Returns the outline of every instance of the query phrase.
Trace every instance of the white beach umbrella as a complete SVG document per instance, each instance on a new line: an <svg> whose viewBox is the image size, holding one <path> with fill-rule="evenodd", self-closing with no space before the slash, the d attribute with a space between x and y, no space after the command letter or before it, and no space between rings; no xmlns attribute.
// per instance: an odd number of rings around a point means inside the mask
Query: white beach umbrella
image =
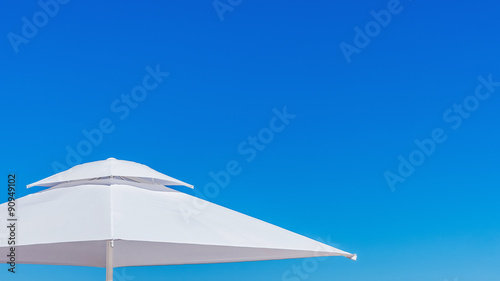
<svg viewBox="0 0 500 281"><path fill-rule="evenodd" d="M356 256L265 222L166 187L178 185L192 187L188 184L165 175L138 163L111 158L106 160L83 164L29 185L51 187L45 190L16 199L18 231L16 235L16 263L107 267L107 280L112 280L112 269L116 267L190 264L236 262L329 256L344 256L355 260ZM0 262L7 262L11 245L4 238L0 242ZM0 210L7 209L7 203L3 203Z"/></svg>

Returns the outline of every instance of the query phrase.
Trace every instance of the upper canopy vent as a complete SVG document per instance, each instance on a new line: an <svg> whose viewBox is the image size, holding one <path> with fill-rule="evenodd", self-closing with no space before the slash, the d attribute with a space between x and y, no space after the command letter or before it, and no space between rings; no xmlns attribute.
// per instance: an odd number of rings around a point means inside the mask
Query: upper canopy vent
<svg viewBox="0 0 500 281"><path fill-rule="evenodd" d="M91 162L75 166L65 171L56 174L26 186L29 188L35 186L52 187L59 184L74 182L77 184L82 181L103 178L115 178L134 181L144 183L150 183L171 186L184 186L192 188L194 186L158 172L145 165L130 161L120 160L113 158L109 158L106 160Z"/></svg>

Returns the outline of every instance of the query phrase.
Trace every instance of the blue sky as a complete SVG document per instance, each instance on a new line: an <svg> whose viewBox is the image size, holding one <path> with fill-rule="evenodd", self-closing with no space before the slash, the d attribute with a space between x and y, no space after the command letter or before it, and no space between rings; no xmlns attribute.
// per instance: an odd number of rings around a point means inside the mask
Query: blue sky
<svg viewBox="0 0 500 281"><path fill-rule="evenodd" d="M322 239L346 251L358 253L358 262L333 257L319 262L316 270L289 280L393 281L498 280L500 276L499 176L498 167L500 134L496 125L499 119L500 67L498 28L500 21L497 1L456 2L414 1L218 1L216 10L212 1L70 1L50 2L47 13L36 1L2 1L1 48L2 139L0 167L4 174L17 173L19 197L41 189L26 190L24 186L54 173L53 165L70 166L78 161L87 162L112 157L139 162L200 188L212 180L208 173L222 170L231 159L241 163L242 171L210 201L316 239ZM305 260L292 260L226 264L127 268L124 280L283 280L283 273ZM31 265L19 265L17 274L8 273L6 264L0 270L0 280L104 280L104 269ZM238 147L270 126L275 110L284 110L296 116L260 150L250 162ZM90 142L83 132L100 130L103 121L107 130L90 148L81 142ZM139 92L149 68L161 75L148 80L151 90ZM0 192L0 202L7 201L6 190ZM357 51L346 55L340 45ZM78 157L67 157L73 149Z"/></svg>

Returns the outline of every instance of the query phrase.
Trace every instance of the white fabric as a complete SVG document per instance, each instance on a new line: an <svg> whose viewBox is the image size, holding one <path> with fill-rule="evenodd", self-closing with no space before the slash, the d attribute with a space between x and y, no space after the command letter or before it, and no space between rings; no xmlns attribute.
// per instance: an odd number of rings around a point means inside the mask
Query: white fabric
<svg viewBox="0 0 500 281"><path fill-rule="evenodd" d="M95 184L86 184L62 188L54 187L48 190L29 195L17 200L18 229L17 236L17 263L71 265L105 267L106 253L106 241L114 239L114 267L156 265L210 263L248 261L310 257L317 256L344 256L355 260L356 256L251 217L171 189L158 190L151 188L152 184L129 184L125 181L100 181ZM4 234L0 236L0 262L6 262L9 247ZM0 205L0 210L5 210L7 203ZM7 231L3 226L0 233Z"/></svg>
<svg viewBox="0 0 500 281"><path fill-rule="evenodd" d="M150 183L156 183L164 185L179 185L193 188L193 186L158 172L144 165L130 161L120 160L113 158L109 158L106 160L98 161L82 164L31 184L27 186L29 188L35 186L51 187L58 184L66 182L86 180L113 177L125 177L134 181Z"/></svg>

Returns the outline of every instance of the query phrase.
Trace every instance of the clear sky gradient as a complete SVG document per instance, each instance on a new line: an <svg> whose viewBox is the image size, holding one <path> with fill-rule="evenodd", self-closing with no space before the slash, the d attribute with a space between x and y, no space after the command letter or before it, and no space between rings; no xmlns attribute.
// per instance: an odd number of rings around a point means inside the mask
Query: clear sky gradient
<svg viewBox="0 0 500 281"><path fill-rule="evenodd" d="M402 281L498 281L500 277L500 176L498 172L500 134L498 127L500 115L500 51L498 1L444 1L415 0L387 1L273 1L241 0L199 1L48 1L3 1L0 11L2 108L0 112L2 139L0 165L6 187L8 173L18 174L18 197L42 190L24 186L53 174L59 168L110 157L138 162L196 186L197 196L205 196L205 185L213 181L210 172L219 173L232 160L239 162L242 171L208 200L359 255L358 262L335 256L323 261L291 260L205 265L142 267L115 270L115 280L165 280ZM7 265L1 265L0 281L104 280L104 269L55 266L19 265L16 274L7 273ZM277 109L295 117L273 124ZM7 201L7 188L0 188L0 202ZM301 272L285 274L297 267Z"/></svg>

